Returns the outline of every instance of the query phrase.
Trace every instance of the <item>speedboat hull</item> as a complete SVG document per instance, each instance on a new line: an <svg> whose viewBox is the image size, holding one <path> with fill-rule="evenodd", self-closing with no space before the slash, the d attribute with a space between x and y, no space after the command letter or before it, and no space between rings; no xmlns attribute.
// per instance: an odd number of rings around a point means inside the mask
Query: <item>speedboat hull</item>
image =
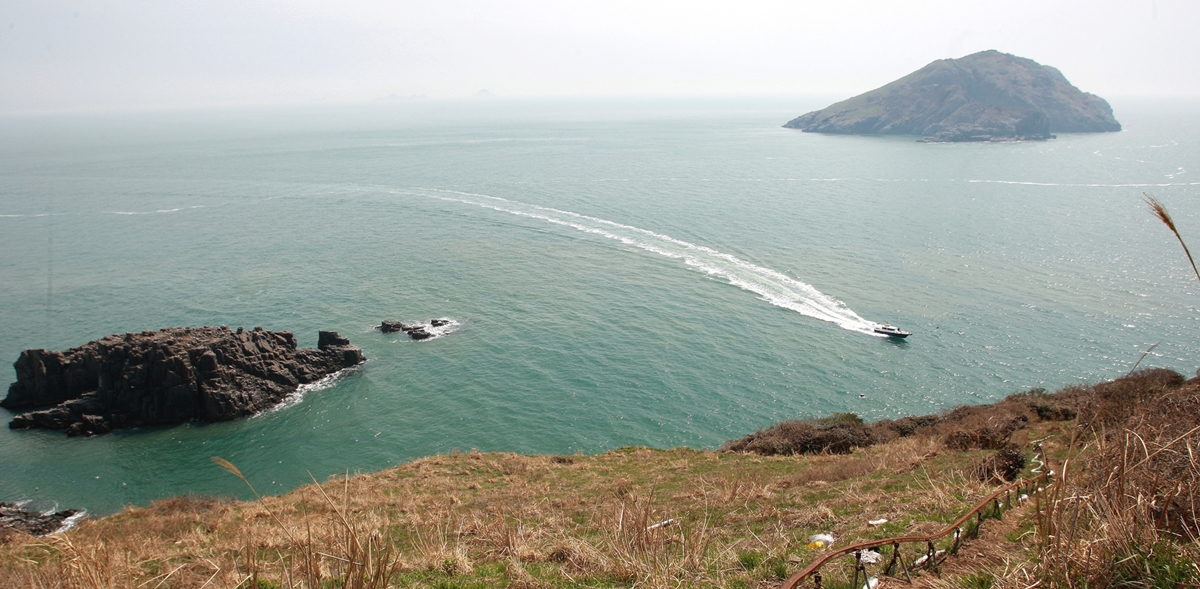
<svg viewBox="0 0 1200 589"><path fill-rule="evenodd" d="M900 338L907 338L912 332L907 332L893 326L885 324L885 325L875 327L873 331L878 334L887 335L885 336Z"/></svg>

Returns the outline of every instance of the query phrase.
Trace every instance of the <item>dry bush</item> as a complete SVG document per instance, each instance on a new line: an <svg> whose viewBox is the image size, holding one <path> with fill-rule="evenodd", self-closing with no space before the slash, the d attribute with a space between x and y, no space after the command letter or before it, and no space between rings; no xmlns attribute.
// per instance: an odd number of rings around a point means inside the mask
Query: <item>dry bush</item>
<svg viewBox="0 0 1200 589"><path fill-rule="evenodd" d="M1091 441L1081 447L1076 458L1063 465L1062 482L1054 488L1039 519L1042 575L1049 582L1070 587L1154 586L1159 587L1194 586L1200 581L1200 541L1200 455L1200 383L1184 384L1181 375L1155 368L1091 387L1076 387L1068 392L1081 400L1080 421L1092 428Z"/></svg>
<svg viewBox="0 0 1200 589"><path fill-rule="evenodd" d="M781 422L738 440L728 442L720 448L726 451L755 453L763 455L787 455L824 453L837 454L846 454L857 448L869 447L875 443L871 430L857 415L839 414L819 420Z"/></svg>
<svg viewBox="0 0 1200 589"><path fill-rule="evenodd" d="M905 438L926 430L940 423L942 418L937 415L925 415L923 416L909 416L894 420L881 420L871 424L872 436L879 443L898 438Z"/></svg>
<svg viewBox="0 0 1200 589"><path fill-rule="evenodd" d="M1155 401L1184 383L1184 376L1170 370L1159 368L1138 370L1125 377L1087 387L1070 387L1060 393L1066 398L1074 401L1079 408L1079 419L1081 427L1091 430L1101 430L1129 422L1144 404Z"/></svg>
<svg viewBox="0 0 1200 589"><path fill-rule="evenodd" d="M849 413L835 414L824 419L780 422L737 440L728 441L720 449L724 451L756 453L761 455L832 454L846 454L857 448L864 448L916 435L942 435L951 449L962 450L1003 448L1013 441L1013 434L1033 422L1070 420L1076 417L1076 396L1056 394L1047 396L1043 389L1033 389L1027 392L1015 394L996 404L958 407L942 415L911 416L895 420L883 420L867 425L857 416Z"/></svg>
<svg viewBox="0 0 1200 589"><path fill-rule="evenodd" d="M944 441L946 447L954 450L965 451L973 449L1001 449L1009 446L1014 433L1025 428L1029 421L1028 416L1018 415L1007 419L999 418L989 418L987 425L968 430L956 429L947 434Z"/></svg>
<svg viewBox="0 0 1200 589"><path fill-rule="evenodd" d="M1019 447L1014 444L1009 444L975 465L973 469L978 479L985 482L1007 482L1014 481L1023 470L1026 464L1026 457Z"/></svg>

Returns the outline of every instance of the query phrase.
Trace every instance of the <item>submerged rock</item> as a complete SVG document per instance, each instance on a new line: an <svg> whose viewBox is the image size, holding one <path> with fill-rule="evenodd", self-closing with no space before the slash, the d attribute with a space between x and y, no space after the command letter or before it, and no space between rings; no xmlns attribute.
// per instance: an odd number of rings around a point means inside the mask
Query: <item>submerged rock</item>
<svg viewBox="0 0 1200 589"><path fill-rule="evenodd" d="M879 88L796 118L783 126L810 132L844 134L883 134L924 135L926 142L1003 141L1053 138L1055 132L1108 132L1122 129L1106 100L1075 88L1057 69L1025 58L990 50L955 59L937 60L919 70Z"/></svg>
<svg viewBox="0 0 1200 589"><path fill-rule="evenodd" d="M318 349L299 348L291 331L235 330L223 327L177 328L112 335L66 351L25 350L14 364L17 376L1 406L12 410L54 405L48 409L16 415L9 425L12 429L37 428L64 430L71 435L108 433L114 428L202 421L222 421L250 415L276 405L299 387L365 361L361 350L335 332L319 331Z"/></svg>

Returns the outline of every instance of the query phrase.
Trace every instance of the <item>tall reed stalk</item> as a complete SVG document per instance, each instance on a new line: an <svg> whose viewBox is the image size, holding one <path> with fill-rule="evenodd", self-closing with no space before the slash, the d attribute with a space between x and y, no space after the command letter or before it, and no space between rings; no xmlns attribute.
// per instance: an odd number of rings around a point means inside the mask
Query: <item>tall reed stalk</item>
<svg viewBox="0 0 1200 589"><path fill-rule="evenodd" d="M1172 218L1162 203L1149 193L1144 193L1144 201L1150 208L1153 214L1168 227L1178 240L1183 248L1190 262L1197 279L1200 280L1200 273L1190 252L1179 233Z"/></svg>

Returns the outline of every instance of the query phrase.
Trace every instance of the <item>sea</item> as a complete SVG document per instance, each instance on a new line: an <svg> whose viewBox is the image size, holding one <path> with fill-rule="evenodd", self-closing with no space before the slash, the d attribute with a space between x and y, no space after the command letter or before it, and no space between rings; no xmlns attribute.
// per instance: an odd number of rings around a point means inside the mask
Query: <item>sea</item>
<svg viewBox="0 0 1200 589"><path fill-rule="evenodd" d="M339 474L377 471L427 455L476 450L547 454L597 453L624 446L714 448L782 420L852 412L872 421L990 402L1037 387L1049 390L1120 377L1138 365L1170 368L1190 377L1200 368L1200 282L1175 236L1150 213L1142 198L1150 193L1167 205L1184 240L1200 246L1200 107L1193 101L1132 98L1112 101L1121 133L1062 134L1047 142L924 144L909 136L832 136L785 129L781 124L838 97L835 96L416 100L389 103L0 116L0 357L6 365L28 348L65 349L111 334L206 324L293 331L302 346L315 346L319 330L336 330L364 350L367 363L303 390L263 415L226 422L138 428L92 437L0 427L0 499L39 508L83 508L98 516L183 493L249 498L245 484L210 461L215 455L234 463L261 494L276 494ZM438 337L422 341L373 329L384 320L425 321L452 319ZM887 322L914 333L904 340L876 336L872 326ZM16 379L8 368L0 372L0 394Z"/></svg>

